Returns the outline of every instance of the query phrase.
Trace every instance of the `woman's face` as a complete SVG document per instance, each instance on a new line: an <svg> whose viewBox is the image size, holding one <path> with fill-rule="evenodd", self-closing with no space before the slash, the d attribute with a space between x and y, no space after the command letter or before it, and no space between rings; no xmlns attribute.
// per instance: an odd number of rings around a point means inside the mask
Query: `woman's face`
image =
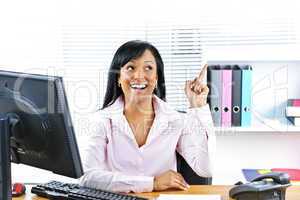
<svg viewBox="0 0 300 200"><path fill-rule="evenodd" d="M130 99L132 100L137 98L139 99L147 97L152 96L154 90L157 82L157 65L154 57L150 50L145 50L145 52L138 58L131 60L122 67L121 66L120 76L118 82L121 86L123 92L125 96L125 99Z"/></svg>

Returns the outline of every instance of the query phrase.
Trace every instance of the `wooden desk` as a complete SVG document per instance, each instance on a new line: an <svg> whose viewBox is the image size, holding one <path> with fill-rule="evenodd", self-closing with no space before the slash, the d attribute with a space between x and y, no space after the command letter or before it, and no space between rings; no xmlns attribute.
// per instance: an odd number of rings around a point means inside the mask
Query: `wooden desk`
<svg viewBox="0 0 300 200"><path fill-rule="evenodd" d="M191 188L187 191L169 191L159 192L143 193L135 194L135 195L148 198L153 199L161 194L219 194L222 196L222 200L231 200L228 195L229 191L232 186L220 186L216 185L206 186L201 185L197 186L191 186ZM300 198L300 186L292 186L287 189L287 196L286 200L299 200ZM35 196L29 192L25 196L17 198L13 198L13 200L47 200L47 199Z"/></svg>

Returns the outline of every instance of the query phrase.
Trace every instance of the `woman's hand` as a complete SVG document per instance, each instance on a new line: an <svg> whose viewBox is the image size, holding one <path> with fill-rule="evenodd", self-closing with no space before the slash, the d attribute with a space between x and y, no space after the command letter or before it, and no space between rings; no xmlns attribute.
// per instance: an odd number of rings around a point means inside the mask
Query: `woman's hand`
<svg viewBox="0 0 300 200"><path fill-rule="evenodd" d="M171 188L175 188L183 190L187 190L189 187L189 186L185 181L181 174L172 170L169 170L154 178L154 191L158 191L165 190Z"/></svg>
<svg viewBox="0 0 300 200"><path fill-rule="evenodd" d="M201 107L207 104L207 98L209 91L209 89L205 83L203 83L204 79L206 75L208 65L206 64L205 64L200 73L198 77L197 76L194 80L190 80L186 81L185 88L185 92L187 96L191 108Z"/></svg>

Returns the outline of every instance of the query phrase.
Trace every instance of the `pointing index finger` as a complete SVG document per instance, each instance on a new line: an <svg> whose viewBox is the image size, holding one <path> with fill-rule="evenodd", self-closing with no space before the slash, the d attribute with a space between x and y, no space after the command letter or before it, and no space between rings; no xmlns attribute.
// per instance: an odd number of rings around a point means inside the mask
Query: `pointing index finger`
<svg viewBox="0 0 300 200"><path fill-rule="evenodd" d="M205 78L208 66L208 64L205 64L199 74L197 78L198 80L198 81L202 82L204 79Z"/></svg>

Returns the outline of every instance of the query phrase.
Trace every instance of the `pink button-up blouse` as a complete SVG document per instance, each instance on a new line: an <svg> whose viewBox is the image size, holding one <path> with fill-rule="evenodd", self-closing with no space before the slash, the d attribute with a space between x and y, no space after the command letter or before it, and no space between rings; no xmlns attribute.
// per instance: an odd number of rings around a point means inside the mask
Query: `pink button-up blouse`
<svg viewBox="0 0 300 200"><path fill-rule="evenodd" d="M139 148L132 131L123 113L124 103L123 98L119 97L112 105L95 113L91 116L88 124L91 131L86 147L82 151L82 161L84 170L84 174L80 180L80 184L85 186L102 189L125 192L148 192L153 190L153 183L154 177L171 169L176 171L176 151L178 151L197 174L204 177L208 177L212 176L212 163L215 146L215 138L212 119L208 104L200 108L193 108L188 110L187 113L180 113L171 108L168 104L154 95L153 102L155 117L147 138L146 143Z"/></svg>

